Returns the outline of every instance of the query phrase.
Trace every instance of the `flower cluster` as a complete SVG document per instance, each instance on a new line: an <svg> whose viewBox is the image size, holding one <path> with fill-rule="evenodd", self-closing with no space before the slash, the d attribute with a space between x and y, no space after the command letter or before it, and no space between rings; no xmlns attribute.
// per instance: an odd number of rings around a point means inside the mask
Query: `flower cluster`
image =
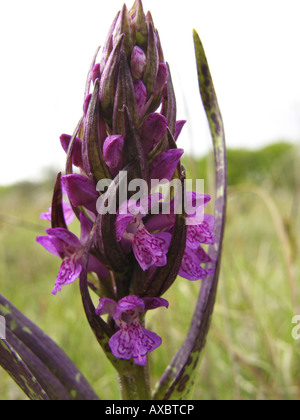
<svg viewBox="0 0 300 420"><path fill-rule="evenodd" d="M181 163L183 152L176 143L185 122L176 120L176 102L170 72L164 58L158 34L149 11L145 16L141 2L137 0L129 11L125 5L116 17L111 27L98 63L96 54L89 72L85 92L82 118L73 136L64 134L60 138L61 144L67 155L66 174L58 177L54 192L52 207L40 217L51 221L51 228L46 230L47 236L38 237L37 241L54 255L63 259L53 291L54 295L65 285L72 283L79 277L83 269L83 255L89 242L87 269L94 289L100 297L97 315L109 314L114 326L114 332L109 343L114 357L129 360L132 356L136 364L145 365L146 354L162 344L159 337L142 326L142 316L147 310L169 305L161 296L172 284L178 275L193 281L205 278L212 269L203 268L203 264L214 263L202 246L214 243L214 217L204 213L204 207L211 200L209 196L193 192L184 192L184 196L171 195L167 198L151 189L152 180L177 181L184 186L184 169ZM119 175L126 172L126 198L122 201L118 195L116 212L99 212L99 197L103 205L124 188ZM142 179L148 187L147 193L134 194L128 187L134 179ZM79 220L81 228L80 239L68 229L75 217ZM107 191L98 190L100 180L110 180L114 188L108 187ZM190 203L190 210L176 211L178 202ZM169 212L163 212L163 203L169 202ZM64 195L68 202L63 202Z"/></svg>

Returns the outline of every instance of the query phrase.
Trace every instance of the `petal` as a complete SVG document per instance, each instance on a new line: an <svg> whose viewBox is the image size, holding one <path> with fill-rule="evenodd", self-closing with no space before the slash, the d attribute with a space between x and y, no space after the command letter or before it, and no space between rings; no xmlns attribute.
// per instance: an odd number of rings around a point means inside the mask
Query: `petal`
<svg viewBox="0 0 300 420"><path fill-rule="evenodd" d="M65 217L65 221L67 225L71 224L74 220L75 218L75 214L73 210L71 205L68 203L62 203L64 216ZM51 222L52 214L52 209L51 205L48 211L48 212L43 213L40 215L40 219L49 221L50 222Z"/></svg>
<svg viewBox="0 0 300 420"><path fill-rule="evenodd" d="M111 349L114 356L121 359L130 360L132 356L136 364L143 366L148 362L146 357L147 353L152 351L161 345L162 341L160 337L154 333L143 328L138 324L131 324L130 326L126 326L126 328L121 328L121 330L114 334L109 341L109 345Z"/></svg>
<svg viewBox="0 0 300 420"><path fill-rule="evenodd" d="M198 225L187 225L187 245L193 249L197 249L201 243L204 244L214 244L215 240L213 233L214 228L215 220L213 216L209 214L204 214L202 223Z"/></svg>
<svg viewBox="0 0 300 420"><path fill-rule="evenodd" d="M91 77L94 84L95 80L99 78L99 80L101 76L100 71L100 63L96 63L93 68L92 70Z"/></svg>
<svg viewBox="0 0 300 420"><path fill-rule="evenodd" d="M85 116L86 116L90 102L91 102L92 95L91 93L87 95L84 102L83 107L83 111Z"/></svg>
<svg viewBox="0 0 300 420"><path fill-rule="evenodd" d="M173 214L156 214L158 215L154 215L145 222L145 226L146 228L149 232L160 231L170 230L173 226L175 222L175 215Z"/></svg>
<svg viewBox="0 0 300 420"><path fill-rule="evenodd" d="M142 298L145 304L145 310L150 310L158 308L163 306L167 308L169 307L169 303L166 299L160 298L154 297L156 298L146 297L144 298Z"/></svg>
<svg viewBox="0 0 300 420"><path fill-rule="evenodd" d="M75 138L74 147L72 157L73 164L77 167L83 168L82 157L82 142L79 138ZM65 152L67 153L72 136L66 134L62 134L64 135L61 135L60 140L62 146Z"/></svg>
<svg viewBox="0 0 300 420"><path fill-rule="evenodd" d="M116 333L110 338L109 343L112 353L115 357L121 359L130 360L132 356L133 350L133 346L128 330L121 329L121 330Z"/></svg>
<svg viewBox="0 0 300 420"><path fill-rule="evenodd" d="M50 237L52 236L58 239L62 242L78 250L82 248L82 245L76 235L66 229L62 228L55 228L53 229L47 229L46 232Z"/></svg>
<svg viewBox="0 0 300 420"><path fill-rule="evenodd" d="M67 225L71 224L74 220L75 218L75 214L72 207L69 203L63 203L62 205L66 223Z"/></svg>
<svg viewBox="0 0 300 420"><path fill-rule="evenodd" d="M128 311L134 311L137 313L144 313L145 311L145 307L143 299L140 298L134 295L130 295L123 298L119 301L114 311L113 316L114 320L121 319L123 312Z"/></svg>
<svg viewBox="0 0 300 420"><path fill-rule="evenodd" d="M63 285L64 286L70 284L77 280L77 279L80 275L82 268L78 261L77 262L77 257L78 256L74 255L72 257L68 257L63 260L59 273L56 280L54 288L52 292L52 294L56 295L58 291L61 291Z"/></svg>
<svg viewBox="0 0 300 420"><path fill-rule="evenodd" d="M103 157L110 170L112 175L115 177L122 168L124 159L123 160L124 137L121 135L113 135L106 138L103 145Z"/></svg>
<svg viewBox="0 0 300 420"><path fill-rule="evenodd" d="M171 241L171 234L167 233L161 233L151 234L143 227L138 230L134 237L132 244L133 251L136 258L141 268L145 271L150 267L154 265L160 267L166 265L167 261L166 255Z"/></svg>
<svg viewBox="0 0 300 420"><path fill-rule="evenodd" d="M75 207L82 206L86 207L89 210L96 214L96 203L99 196L96 190L95 183L85 176L80 174L73 174L62 177L62 184L65 188L67 192L69 198L72 203Z"/></svg>
<svg viewBox="0 0 300 420"><path fill-rule="evenodd" d="M146 102L147 94L146 88L142 81L141 80L137 80L139 81L134 82L134 92L137 106L139 114L141 113Z"/></svg>
<svg viewBox="0 0 300 420"><path fill-rule="evenodd" d="M58 257L62 257L61 253L63 249L61 245L59 240L55 238L47 236L38 236L36 239L37 243L38 243L44 247L47 251Z"/></svg>
<svg viewBox="0 0 300 420"><path fill-rule="evenodd" d="M188 191L186 194L185 209L188 218L195 218L199 214L202 222L203 216L203 212L204 208L209 201L212 200L210 196L205 194L192 191ZM193 224L200 224L198 223L190 223Z"/></svg>
<svg viewBox="0 0 300 420"><path fill-rule="evenodd" d="M186 120L180 120L176 122L175 130L174 135L175 142L177 140L182 130L182 129L186 122Z"/></svg>
<svg viewBox="0 0 300 420"><path fill-rule="evenodd" d="M108 314L112 315L115 308L117 304L115 301L109 298L102 298L99 300L99 304L96 310L96 314L100 316L103 315Z"/></svg>
<svg viewBox="0 0 300 420"><path fill-rule="evenodd" d="M164 63L160 63L158 68L157 79L156 77L155 94L156 94L160 93L164 86L168 78L168 69L166 64Z"/></svg>
<svg viewBox="0 0 300 420"><path fill-rule="evenodd" d="M200 245L199 248L195 251L197 255L197 256L201 262L202 263L216 263L216 260L213 260L204 250Z"/></svg>
<svg viewBox="0 0 300 420"><path fill-rule="evenodd" d="M153 161L150 167L150 176L151 180L161 180L166 179L169 181L171 181L181 157L184 153L183 149L170 149L159 154Z"/></svg>
<svg viewBox="0 0 300 420"><path fill-rule="evenodd" d="M136 46L135 46L132 51L130 63L131 69L132 74L135 79L141 79L145 70L147 62L147 60L146 56L144 52L140 47Z"/></svg>
<svg viewBox="0 0 300 420"><path fill-rule="evenodd" d="M152 113L147 116L141 128L141 134L143 146L144 149L147 154L161 141L166 132L167 128L167 122L166 118L162 115L158 113Z"/></svg>
<svg viewBox="0 0 300 420"><path fill-rule="evenodd" d="M162 339L156 334L144 328L140 327L141 328L129 328L132 332L131 339L133 343L133 351L132 353L135 363L142 366L146 365L147 361L146 357L147 353L151 352L161 345Z"/></svg>
<svg viewBox="0 0 300 420"><path fill-rule="evenodd" d="M80 213L79 219L80 217L81 233L80 241L82 244L86 243L87 240L89 235L92 230L93 226L93 224L90 219L89 219L82 213Z"/></svg>
<svg viewBox="0 0 300 420"><path fill-rule="evenodd" d="M201 267L201 262L202 262L198 255L193 251L195 250L190 249L187 247L184 255L182 261L180 269L178 274L182 277L192 281L196 281L197 280L206 278L206 277L211 271L212 270L208 271Z"/></svg>
<svg viewBox="0 0 300 420"><path fill-rule="evenodd" d="M40 218L42 220L46 220L50 222L51 222L51 206L48 211L48 212L41 213Z"/></svg>
<svg viewBox="0 0 300 420"><path fill-rule="evenodd" d="M116 235L117 241L121 241L122 238L127 228L134 220L134 216L131 214L118 214L116 218L115 226L116 230Z"/></svg>

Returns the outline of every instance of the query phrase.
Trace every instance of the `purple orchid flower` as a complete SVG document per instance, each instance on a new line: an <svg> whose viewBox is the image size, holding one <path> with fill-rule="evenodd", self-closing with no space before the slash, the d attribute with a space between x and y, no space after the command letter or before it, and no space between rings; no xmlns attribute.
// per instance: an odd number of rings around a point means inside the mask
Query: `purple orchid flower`
<svg viewBox="0 0 300 420"><path fill-rule="evenodd" d="M172 236L169 232L164 232L151 234L146 228L143 222L143 219L148 213L142 205L148 206L149 200L152 207L160 200L161 196L160 194L153 194L153 195L144 199L138 208L135 200L129 200L121 205L115 223L116 229L117 241L122 241L123 248L129 252L131 247L137 260L137 261L142 269L144 271L153 266L161 267L167 264L167 254Z"/></svg>
<svg viewBox="0 0 300 420"><path fill-rule="evenodd" d="M64 228L45 229L48 236L38 236L35 240L48 251L63 260L53 289L52 294L56 295L60 290L61 292L63 286L73 283L78 279L82 270L82 264L81 260L85 244L92 227L92 223L85 217L81 214L81 236L80 241L75 234ZM105 279L109 276L108 272L101 262L100 262L92 255L90 254L88 270L96 273Z"/></svg>
<svg viewBox="0 0 300 420"><path fill-rule="evenodd" d="M75 218L75 214L72 207L69 203L64 203L66 202L62 203L63 211L65 219L65 221L67 225L71 224L74 220ZM41 213L40 218L42 220L46 220L50 222L51 222L52 213L52 209L51 205L48 211L48 212Z"/></svg>
<svg viewBox="0 0 300 420"><path fill-rule="evenodd" d="M147 362L147 353L151 352L161 345L162 339L156 334L146 329L141 325L140 314L144 314L147 310L154 309L163 306L168 308L169 304L168 301L162 298L140 298L134 295L130 295L116 302L114 300L107 298L100 299L98 308L96 310L96 314L100 316L106 314L111 315L116 325L119 330L109 339L109 345L113 354L116 358L128 360L133 358L136 365L145 366Z"/></svg>

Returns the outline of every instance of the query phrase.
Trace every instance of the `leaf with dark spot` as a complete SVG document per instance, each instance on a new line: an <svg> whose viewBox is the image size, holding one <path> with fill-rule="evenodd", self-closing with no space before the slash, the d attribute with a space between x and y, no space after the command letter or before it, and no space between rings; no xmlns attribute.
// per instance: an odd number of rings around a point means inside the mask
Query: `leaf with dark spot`
<svg viewBox="0 0 300 420"><path fill-rule="evenodd" d="M4 296L0 295L0 315L5 317L6 325L6 340L0 340L0 365L9 373L30 399L57 400L97 400L99 399L83 376L62 350L42 331L9 302Z"/></svg>
<svg viewBox="0 0 300 420"><path fill-rule="evenodd" d="M201 288L189 331L183 344L171 362L169 366L160 380L154 395L154 399L185 399L189 396L193 383L199 359L206 342L206 337L209 329L215 301L220 269L223 238L224 234L226 211L227 170L225 138L223 123L208 64L202 44L196 31L194 31L194 40L200 92L212 135L215 158L216 184L215 217L216 222L215 229L215 244L210 246L208 253L211 258L216 261L215 271L202 281Z"/></svg>

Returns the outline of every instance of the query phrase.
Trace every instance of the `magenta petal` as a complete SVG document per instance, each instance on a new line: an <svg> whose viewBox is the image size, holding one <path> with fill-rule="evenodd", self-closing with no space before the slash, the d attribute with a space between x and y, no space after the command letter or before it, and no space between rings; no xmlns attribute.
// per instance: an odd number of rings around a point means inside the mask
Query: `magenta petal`
<svg viewBox="0 0 300 420"><path fill-rule="evenodd" d="M61 257L61 253L63 250L60 244L59 240L58 240L54 238L54 239L48 236L38 236L36 239L37 243L38 243L44 247L47 251L58 257Z"/></svg>
<svg viewBox="0 0 300 420"><path fill-rule="evenodd" d="M86 116L88 109L92 96L92 94L88 94L85 99L83 106L83 111L85 116Z"/></svg>
<svg viewBox="0 0 300 420"><path fill-rule="evenodd" d="M171 181L181 157L184 153L183 149L171 149L163 152L158 155L153 161L150 167L150 178L153 180L161 180L165 179Z"/></svg>
<svg viewBox="0 0 300 420"><path fill-rule="evenodd" d="M87 240L93 227L93 224L90 219L89 219L81 213L80 215L81 233L80 241L84 244Z"/></svg>
<svg viewBox="0 0 300 420"><path fill-rule="evenodd" d="M147 154L161 141L166 132L167 128L167 122L166 118L162 115L158 113L152 113L147 116L141 128L141 132L143 147Z"/></svg>
<svg viewBox="0 0 300 420"><path fill-rule="evenodd" d="M137 80L139 81L134 82L134 93L139 114L139 116L142 111L146 102L147 95L147 91L145 86L141 80Z"/></svg>
<svg viewBox="0 0 300 420"><path fill-rule="evenodd" d="M142 298L144 302L145 306L145 310L150 310L155 309L162 306L168 308L169 306L169 302L165 299L161 298L157 298L145 297L146 298Z"/></svg>
<svg viewBox="0 0 300 420"><path fill-rule="evenodd" d="M99 80L101 75L100 72L100 63L96 63L93 68L92 70L91 77L94 84L95 80L99 78Z"/></svg>
<svg viewBox="0 0 300 420"><path fill-rule="evenodd" d="M132 74L135 79L141 79L145 70L147 62L147 60L146 56L144 52L140 47L136 46L135 46L132 51L130 63L131 69Z"/></svg>
<svg viewBox="0 0 300 420"><path fill-rule="evenodd" d="M133 251L136 258L141 268L145 271L154 265L159 267L166 265L167 259L166 255L171 241L171 234L167 233L157 233L152 235L144 228L138 230L134 237L132 244Z"/></svg>
<svg viewBox="0 0 300 420"><path fill-rule="evenodd" d="M71 256L73 257L68 257L63 260L59 273L56 280L54 288L52 292L55 296L58 291L61 291L63 285L64 286L70 284L77 280L80 275L82 268L81 266L76 259L76 255Z"/></svg>
<svg viewBox="0 0 300 420"><path fill-rule="evenodd" d="M187 245L193 249L197 249L201 243L204 244L214 244L215 239L213 233L214 228L215 220L213 216L209 214L204 214L202 223L198 225L187 225Z"/></svg>
<svg viewBox="0 0 300 420"><path fill-rule="evenodd" d="M122 238L128 226L134 221L134 217L133 215L129 213L130 214L118 214L116 220L115 224L116 232L116 237L117 241L121 241Z"/></svg>
<svg viewBox="0 0 300 420"><path fill-rule="evenodd" d="M62 203L64 216L65 217L65 221L67 225L71 224L74 220L75 218L75 214L73 210L71 205L68 203ZM50 207L48 211L48 212L43 213L40 215L40 219L49 221L50 223L51 221L52 207Z"/></svg>
<svg viewBox="0 0 300 420"><path fill-rule="evenodd" d="M65 221L67 225L71 224L73 222L75 218L75 214L72 207L69 203L64 203L62 204L63 208L63 211L65 219Z"/></svg>
<svg viewBox="0 0 300 420"><path fill-rule="evenodd" d="M67 245L75 249L81 249L82 245L76 235L66 229L62 228L55 228L53 229L47 229L46 232L50 237L54 237L61 241Z"/></svg>
<svg viewBox="0 0 300 420"><path fill-rule="evenodd" d="M211 199L212 198L208 195L196 192L186 192L185 210L187 215L187 225L198 225L202 223L205 217L204 212L204 208Z"/></svg>
<svg viewBox="0 0 300 420"><path fill-rule="evenodd" d="M174 135L175 142L177 140L182 130L182 129L186 122L186 120L180 120L176 122L175 130Z"/></svg>
<svg viewBox="0 0 300 420"><path fill-rule="evenodd" d="M187 247L183 258L179 272L179 276L180 276L189 280L194 281L206 278L208 271L201 267L202 262L198 255L192 250Z"/></svg>
<svg viewBox="0 0 300 420"><path fill-rule="evenodd" d="M160 337L154 333L143 328L138 324L132 324L126 328L121 328L121 330L114 334L109 341L109 345L111 349L114 356L121 359L130 360L132 356L136 364L143 366L147 364L147 353L151 352L161 345L162 341Z"/></svg>
<svg viewBox="0 0 300 420"><path fill-rule="evenodd" d="M164 63L160 63L159 65L156 82L155 88L155 92L156 94L160 92L162 89L168 78L168 69L166 64Z"/></svg>
<svg viewBox="0 0 300 420"><path fill-rule="evenodd" d="M110 170L112 175L116 176L123 166L123 159L124 137L121 135L113 135L106 138L103 145L103 155L104 159Z"/></svg>
<svg viewBox="0 0 300 420"><path fill-rule="evenodd" d="M130 360L132 356L133 350L133 346L132 344L130 335L127 330L125 330L121 329L110 338L109 343L112 353L115 357L121 359Z"/></svg>
<svg viewBox="0 0 300 420"><path fill-rule="evenodd" d="M135 331L136 334L139 333L138 339L134 340L133 351L133 357L136 364L142 366L146 365L147 361L146 357L147 353L151 352L161 345L162 339L156 334L144 328L140 328L142 331Z"/></svg>
<svg viewBox="0 0 300 420"><path fill-rule="evenodd" d="M103 298L99 300L99 304L96 310L96 314L100 316L103 315L108 314L112 315L115 308L117 304L115 301L109 298Z"/></svg>
<svg viewBox="0 0 300 420"><path fill-rule="evenodd" d="M62 177L62 184L66 190L69 198L72 203L75 207L83 206L94 213L98 212L96 211L96 203L99 196L97 192L95 187L94 182L85 176L80 174L73 174Z"/></svg>
<svg viewBox="0 0 300 420"><path fill-rule="evenodd" d="M134 295L130 295L121 299L114 310L113 316L114 320L122 319L121 318L123 312L128 311L135 311L135 313L144 313L145 311L145 307L143 299L140 298Z"/></svg>
<svg viewBox="0 0 300 420"><path fill-rule="evenodd" d="M82 142L79 138L75 138L73 153L72 158L73 163L76 167L83 168L82 155ZM70 144L71 136L66 134L62 134L60 138L61 144L63 148L66 153L68 152L69 144Z"/></svg>

